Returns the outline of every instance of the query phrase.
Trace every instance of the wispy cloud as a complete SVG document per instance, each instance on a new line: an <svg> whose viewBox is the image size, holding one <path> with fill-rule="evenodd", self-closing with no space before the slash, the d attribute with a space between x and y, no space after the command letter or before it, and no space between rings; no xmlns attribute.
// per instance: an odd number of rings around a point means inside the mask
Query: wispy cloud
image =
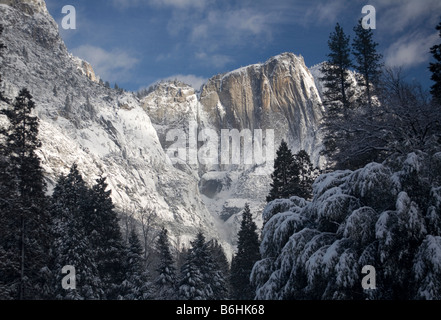
<svg viewBox="0 0 441 320"><path fill-rule="evenodd" d="M226 66L228 63L233 62L233 59L229 56L221 54L211 53L201 52L199 52L195 54L195 56L201 63L206 65L211 66L218 68L222 68Z"/></svg>
<svg viewBox="0 0 441 320"><path fill-rule="evenodd" d="M190 24L187 21L187 26L190 30L190 40L195 43L208 40L215 40L224 44L239 44L253 37L263 37L267 39L271 36L272 30L271 25L274 21L269 13L265 13L254 10L242 8L238 9L233 9L225 11L219 10L211 10L201 17ZM177 21L178 25L182 25L183 20ZM174 29L176 27L172 25L170 27Z"/></svg>
<svg viewBox="0 0 441 320"><path fill-rule="evenodd" d="M178 9L203 8L207 4L207 0L112 0L112 5L118 8L124 9L132 7L136 7L148 5L158 7L169 7Z"/></svg>
<svg viewBox="0 0 441 320"><path fill-rule="evenodd" d="M318 2L314 1L314 5L306 10L305 14L303 19L301 19L303 25L307 25L326 24L334 25L337 20L338 22L338 16L342 15L345 10L345 6L347 6L347 2L340 0L333 1L320 1Z"/></svg>
<svg viewBox="0 0 441 320"><path fill-rule="evenodd" d="M142 5L145 5L149 3L149 0L112 0L111 3L114 7L121 9L125 9Z"/></svg>
<svg viewBox="0 0 441 320"><path fill-rule="evenodd" d="M225 53L230 48L238 49L242 47L246 48L264 46L270 43L277 18L274 13L263 10L257 10L253 8L235 7L225 7L208 6L199 11L185 10L175 10L172 14L172 18L168 21L167 29L169 36L173 39L178 39L179 43L186 43L194 49L194 56L201 65L222 68L233 62L232 56Z"/></svg>
<svg viewBox="0 0 441 320"><path fill-rule="evenodd" d="M208 3L210 1L206 0L150 0L149 3L155 6L166 7L171 7L179 9L184 9L197 8L201 9L205 7Z"/></svg>
<svg viewBox="0 0 441 320"><path fill-rule="evenodd" d="M399 66L405 68L415 67L429 61L430 57L429 49L440 39L435 31L435 27L439 20L439 14L441 11L441 2L438 0L385 0L375 2L374 3L377 13L377 32L382 41L389 43L384 52L385 64L389 66ZM433 26L433 28L427 28L427 26Z"/></svg>
<svg viewBox="0 0 441 320"><path fill-rule="evenodd" d="M133 68L139 63L139 59L135 57L128 52L126 52L120 49L116 49L108 51L100 47L89 45L83 45L72 50L73 54L89 62L92 66L97 74L104 80L111 81L125 81L130 79Z"/></svg>
<svg viewBox="0 0 441 320"><path fill-rule="evenodd" d="M427 62L430 58L429 49L440 39L437 33L432 34L427 36L417 30L416 32L405 35L392 44L385 52L385 63L389 66L400 66L406 68L415 66Z"/></svg>
<svg viewBox="0 0 441 320"><path fill-rule="evenodd" d="M415 29L416 26L420 24L428 25L434 25L438 24L439 14L441 11L441 1L437 0L421 0L417 1L413 0L384 0L375 2L375 6L378 17L378 27L381 31L389 34L393 34L409 30L409 28Z"/></svg>

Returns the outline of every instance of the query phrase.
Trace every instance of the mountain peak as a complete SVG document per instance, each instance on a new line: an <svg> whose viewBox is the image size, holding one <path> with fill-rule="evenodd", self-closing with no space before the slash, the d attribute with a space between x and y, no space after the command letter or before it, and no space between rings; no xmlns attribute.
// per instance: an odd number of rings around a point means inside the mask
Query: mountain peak
<svg viewBox="0 0 441 320"><path fill-rule="evenodd" d="M26 13L27 14L32 15L36 13L48 13L45 1L43 0L0 0L0 4L5 4L20 10Z"/></svg>
<svg viewBox="0 0 441 320"><path fill-rule="evenodd" d="M289 52L286 52L279 54L268 59L266 62L262 63L253 64L241 67L232 71L227 72L221 75L214 76L216 77L221 77L221 79L224 79L231 75L238 74L245 72L247 72L252 69L257 70L263 67L265 67L271 64L283 64L287 66L292 64L296 64L298 63L306 69L306 67L303 56L299 55Z"/></svg>
<svg viewBox="0 0 441 320"><path fill-rule="evenodd" d="M293 53L289 52L285 52L270 58L267 62L267 63L274 59L275 60L282 61L284 60L297 61L303 64L304 64L304 59L302 55L297 55Z"/></svg>

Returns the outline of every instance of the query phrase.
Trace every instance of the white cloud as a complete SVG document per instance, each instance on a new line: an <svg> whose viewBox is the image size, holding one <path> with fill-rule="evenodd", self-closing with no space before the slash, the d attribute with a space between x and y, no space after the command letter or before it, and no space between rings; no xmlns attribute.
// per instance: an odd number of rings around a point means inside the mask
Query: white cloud
<svg viewBox="0 0 441 320"><path fill-rule="evenodd" d="M271 33L271 29L270 25L273 21L273 16L269 13L260 12L256 11L250 11L246 9L240 9L228 13L226 16L222 17L225 22L226 26L232 34L238 33L245 36L250 35L268 35Z"/></svg>
<svg viewBox="0 0 441 320"><path fill-rule="evenodd" d="M169 53L160 53L155 59L156 62L166 61L172 58L172 53L168 52Z"/></svg>
<svg viewBox="0 0 441 320"><path fill-rule="evenodd" d="M188 8L197 8L201 9L205 7L206 6L208 1L206 0L150 0L151 5L169 7L180 9Z"/></svg>
<svg viewBox="0 0 441 320"><path fill-rule="evenodd" d="M374 4L376 9L378 21L378 25L377 28L385 32L394 34L410 28L415 28L415 25L422 23L426 25L429 24L435 26L438 22L438 14L441 10L441 1L437 0L384 0Z"/></svg>
<svg viewBox="0 0 441 320"><path fill-rule="evenodd" d="M118 8L123 9L134 7L141 5L144 5L149 3L149 0L112 0L113 7L114 6Z"/></svg>
<svg viewBox="0 0 441 320"><path fill-rule="evenodd" d="M338 16L344 12L344 9L347 4L345 1L339 0L329 1L317 3L313 7L306 10L302 23L305 25L320 23L321 24L329 24L334 25L337 20L338 22Z"/></svg>
<svg viewBox="0 0 441 320"><path fill-rule="evenodd" d="M168 29L171 35L176 37L183 34L189 35L189 41L198 48L209 52L216 51L221 47L242 45L246 43L255 45L269 42L272 36L273 29L276 18L272 13L266 13L251 9L238 8L226 10L211 9L201 14L192 13L191 19L187 14L180 13L175 15L173 19L169 22Z"/></svg>
<svg viewBox="0 0 441 320"><path fill-rule="evenodd" d="M226 55L218 54L208 54L205 52L199 52L197 53L196 53L195 57L204 64L218 68L221 68L225 66L229 63L233 61L234 60L230 57Z"/></svg>
<svg viewBox="0 0 441 320"><path fill-rule="evenodd" d="M125 81L130 79L131 70L138 64L139 60L123 50L117 49L107 51L99 47L90 45L83 45L72 50L73 54L90 63L94 69L95 73L99 75L103 80L112 82L117 81Z"/></svg>
<svg viewBox="0 0 441 320"><path fill-rule="evenodd" d="M437 33L429 35L425 35L418 31L402 36L390 46L385 53L385 65L393 67L391 66L411 67L428 61L430 57L429 49L440 39Z"/></svg>
<svg viewBox="0 0 441 320"><path fill-rule="evenodd" d="M124 9L132 7L136 7L140 6L149 5L157 7L169 7L178 9L193 8L204 8L208 0L112 0L113 6Z"/></svg>

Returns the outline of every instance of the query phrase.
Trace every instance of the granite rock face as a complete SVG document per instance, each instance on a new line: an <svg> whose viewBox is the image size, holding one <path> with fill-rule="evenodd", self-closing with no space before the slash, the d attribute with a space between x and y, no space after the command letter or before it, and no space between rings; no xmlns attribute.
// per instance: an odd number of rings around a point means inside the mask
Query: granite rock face
<svg viewBox="0 0 441 320"><path fill-rule="evenodd" d="M204 110L208 113L213 125L217 128L253 129L275 129L275 142L278 146L283 138L295 150L305 149L318 164L319 160L319 153L321 141L319 134L319 125L323 111L321 100L312 76L305 64L303 58L290 53L284 53L270 59L263 64L257 64L242 68L222 75L218 75L212 78L203 86L200 100Z"/></svg>

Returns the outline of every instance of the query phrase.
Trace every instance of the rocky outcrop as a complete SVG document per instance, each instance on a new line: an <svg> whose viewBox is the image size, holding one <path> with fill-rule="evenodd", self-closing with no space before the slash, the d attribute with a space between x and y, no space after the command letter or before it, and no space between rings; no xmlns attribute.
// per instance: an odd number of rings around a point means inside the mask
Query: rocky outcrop
<svg viewBox="0 0 441 320"><path fill-rule="evenodd" d="M95 82L99 82L99 80L94 71L92 66L87 62L83 60L76 58L78 59L74 59L77 61L78 69L84 75L92 81Z"/></svg>
<svg viewBox="0 0 441 320"><path fill-rule="evenodd" d="M0 4L5 4L13 7L27 14L32 15L36 13L47 13L47 11L46 4L44 0L0 0Z"/></svg>
<svg viewBox="0 0 441 320"><path fill-rule="evenodd" d="M197 116L198 100L194 89L188 85L178 81L171 82L162 82L157 84L152 88L150 93L146 97L142 99L142 106L152 119L153 123L171 128L176 126L185 119L188 121L196 120Z"/></svg>

